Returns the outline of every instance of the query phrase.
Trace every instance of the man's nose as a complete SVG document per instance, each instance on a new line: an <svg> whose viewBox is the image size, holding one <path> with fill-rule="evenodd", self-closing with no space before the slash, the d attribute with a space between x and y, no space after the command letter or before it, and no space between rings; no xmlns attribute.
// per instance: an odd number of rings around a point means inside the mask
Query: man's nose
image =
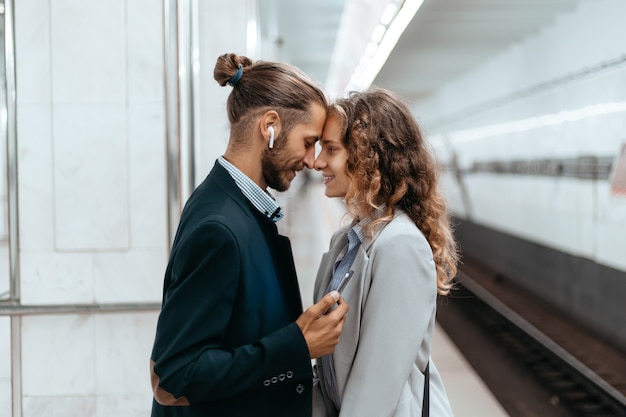
<svg viewBox="0 0 626 417"><path fill-rule="evenodd" d="M303 160L303 161L306 167L310 169L314 169L315 161L316 163L315 154L315 149L312 145L306 152L305 156Z"/></svg>

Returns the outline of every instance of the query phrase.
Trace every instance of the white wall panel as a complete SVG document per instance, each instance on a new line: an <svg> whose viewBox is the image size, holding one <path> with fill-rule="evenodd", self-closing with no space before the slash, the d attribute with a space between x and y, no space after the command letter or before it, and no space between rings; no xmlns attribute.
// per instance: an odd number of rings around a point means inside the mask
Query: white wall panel
<svg viewBox="0 0 626 417"><path fill-rule="evenodd" d="M626 270L626 235L626 196L615 196L610 193L608 184L603 184L598 187L598 225L594 242L597 242L597 258L598 262L620 269Z"/></svg>
<svg viewBox="0 0 626 417"><path fill-rule="evenodd" d="M160 301L168 250L163 41L163 3L150 0L115 0L104 2L92 0L20 0L16 5L18 127L21 303L27 305L63 305L101 303L139 303ZM158 314L154 313L33 315L22 317L22 404L24 417L108 417L112 416L137 417L149 415L152 399L148 376L148 362ZM246 53L246 1L240 0L219 6L201 1L201 86L197 92L203 103L197 112L202 128L196 156L203 161L197 171L203 179L216 157L225 151L228 135L225 105L230 88L220 88L211 75L218 55L228 52ZM4 364L0 364L0 416L10 409L10 377ZM0 343L0 357L7 358L9 349Z"/></svg>
<svg viewBox="0 0 626 417"><path fill-rule="evenodd" d="M95 392L96 385L95 366L96 368L94 343L95 339L95 317L86 315L59 315L55 316L43 316L23 317L22 322L22 352L23 392L25 397L50 396L66 396L89 395Z"/></svg>
<svg viewBox="0 0 626 417"><path fill-rule="evenodd" d="M127 118L126 109L115 106L99 106L57 105L53 114L55 219L55 247L60 250L88 250L127 249L129 245L128 184L128 161Z"/></svg>
<svg viewBox="0 0 626 417"><path fill-rule="evenodd" d="M15 18L20 23L15 25L15 37L16 71L19 75L16 79L16 88L19 93L15 96L19 104L51 104L51 72L50 27L50 0L20 0L15 3Z"/></svg>
<svg viewBox="0 0 626 417"><path fill-rule="evenodd" d="M626 44L617 40L626 37L626 28L622 22L626 7L626 3L618 0L600 0L591 2L581 2L576 10L560 16L555 22L447 85L435 97L422 103L416 109L441 147L443 138L449 139L463 169L468 170L477 162L572 158L588 156L609 157L616 155L626 139L626 63L614 64L608 69L601 69L605 63L618 62L626 55ZM469 191L473 220L490 227L614 267L626 269L622 255L626 249L623 220L626 216L624 197L611 196L606 179L597 181L558 177L466 173L464 179ZM438 126L428 126L428 120L441 120L497 98L502 100L498 105ZM491 134L487 129L513 126L563 116L569 116L560 122ZM454 191L448 196L453 211L461 215L458 191ZM523 97L513 95L543 83L545 87ZM481 128L482 132L469 137L467 129Z"/></svg>
<svg viewBox="0 0 626 417"><path fill-rule="evenodd" d="M17 130L19 134L18 146L19 208L20 247L22 251L37 250L43 250L52 251L54 247L54 215L53 158L51 109L49 105L22 105L17 115ZM22 270L22 280L29 280L28 276Z"/></svg>
<svg viewBox="0 0 626 417"><path fill-rule="evenodd" d="M201 182L212 168L216 158L224 153L229 137L229 125L226 110L226 100L232 89L230 86L220 87L213 77L213 71L218 57L225 53L235 53L246 56L246 6L248 2L244 0L229 1L228 7L217 7L207 2L199 1L199 19L201 23L199 27L200 51L200 83L197 92L199 96L199 108L196 114L200 118L196 155L196 183ZM261 57L250 56L249 58L256 59Z"/></svg>
<svg viewBox="0 0 626 417"><path fill-rule="evenodd" d="M126 99L127 81L127 63L125 5L125 0L110 0L105 2L96 0L56 0L51 3L51 33L50 37L51 49L53 103L58 104L87 104L124 103Z"/></svg>
<svg viewBox="0 0 626 417"><path fill-rule="evenodd" d="M66 396L58 397L54 396L38 397L31 397L25 396L23 402L23 417L96 417L96 402L97 398L94 396Z"/></svg>
<svg viewBox="0 0 626 417"><path fill-rule="evenodd" d="M134 395L142 398L146 406L151 405L152 392L148 377L149 373L149 359L153 341L157 318L157 313L136 313L134 314L105 314L95 318L96 329L94 342L97 391L99 396L118 395Z"/></svg>
<svg viewBox="0 0 626 417"><path fill-rule="evenodd" d="M4 240L4 241L0 240L0 271L3 271L4 276L0 280L0 294L2 294L5 299L10 290L9 286L10 286L8 273L5 273L4 271L9 271L9 248L8 241Z"/></svg>
<svg viewBox="0 0 626 417"><path fill-rule="evenodd" d="M10 321L10 317L0 317L0 415L10 415L12 390L11 383L11 372Z"/></svg>
<svg viewBox="0 0 626 417"><path fill-rule="evenodd" d="M126 0L127 20L126 44L128 65L128 100L131 104L144 103L152 104L157 103L162 103L164 95L164 80L163 71L164 67L163 56L163 12L162 7L155 7L155 0Z"/></svg>
<svg viewBox="0 0 626 417"><path fill-rule="evenodd" d="M128 394L100 395L97 397L95 417L109 417L113 416L134 417L145 417L149 415L152 402L152 392L146 395Z"/></svg>
<svg viewBox="0 0 626 417"><path fill-rule="evenodd" d="M162 104L134 104L129 106L128 111L129 116L128 147L129 161L128 176L130 223L130 243L133 248L153 248L164 249L168 246L167 237L167 217L166 208L167 190L165 164L164 108ZM164 269L165 258L159 265L163 264Z"/></svg>
<svg viewBox="0 0 626 417"><path fill-rule="evenodd" d="M574 180L559 180L551 178L481 174L472 176L467 182L467 187L471 200L471 220L500 231L577 255L593 258L593 232L595 224L592 214L594 201L591 183L584 184Z"/></svg>
<svg viewBox="0 0 626 417"><path fill-rule="evenodd" d="M21 290L22 294L21 301L25 304L70 304L75 303L79 304L92 303L94 299L94 275L93 254L88 252L76 253L57 253L46 251L29 251L21 253Z"/></svg>
<svg viewBox="0 0 626 417"><path fill-rule="evenodd" d="M102 252L93 254L94 262L94 301L101 303L138 302L159 302L162 297L163 279L166 265L167 253L164 249L135 249L128 251Z"/></svg>
<svg viewBox="0 0 626 417"><path fill-rule="evenodd" d="M157 318L157 313L130 313L126 314L106 314L99 316L73 315L41 316L24 317L22 329L24 381L24 416L74 416L78 417L93 416L112 416L137 417L148 414L152 400L152 394L148 378L149 357Z"/></svg>

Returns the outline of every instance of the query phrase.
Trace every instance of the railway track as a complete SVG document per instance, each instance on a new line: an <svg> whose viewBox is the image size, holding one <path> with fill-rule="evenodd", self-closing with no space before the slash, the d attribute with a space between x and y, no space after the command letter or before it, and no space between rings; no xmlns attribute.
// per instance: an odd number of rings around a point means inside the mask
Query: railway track
<svg viewBox="0 0 626 417"><path fill-rule="evenodd" d="M438 321L492 391L508 413L514 417L545 416L563 417L580 416L599 417L626 416L626 355L556 310L505 279L466 261L458 278L458 288L449 297L441 299L438 312Z"/></svg>

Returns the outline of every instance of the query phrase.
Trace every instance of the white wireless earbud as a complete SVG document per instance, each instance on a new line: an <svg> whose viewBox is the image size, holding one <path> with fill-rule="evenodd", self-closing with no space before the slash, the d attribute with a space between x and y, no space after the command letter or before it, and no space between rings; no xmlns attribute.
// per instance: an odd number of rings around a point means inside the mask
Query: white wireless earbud
<svg viewBox="0 0 626 417"><path fill-rule="evenodd" d="M274 144L275 134L273 126L269 126L268 129L270 133L269 146L270 149L272 149Z"/></svg>

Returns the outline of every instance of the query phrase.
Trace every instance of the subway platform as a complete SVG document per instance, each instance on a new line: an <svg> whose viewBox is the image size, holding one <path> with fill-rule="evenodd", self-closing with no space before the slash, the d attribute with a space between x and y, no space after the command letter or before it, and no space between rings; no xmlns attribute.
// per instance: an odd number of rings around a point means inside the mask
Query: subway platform
<svg viewBox="0 0 626 417"><path fill-rule="evenodd" d="M21 317L21 329L16 338L11 338L11 317L0 315L0 416L41 417L99 417L103 416L142 417L149 415L152 395L146 373L148 356L152 345L158 312L156 308L143 311L112 311L84 310L28 315ZM285 218L277 225L291 240L305 309L312 304L314 280L321 257L326 250L333 231L341 224L345 210L340 200L325 198L319 173L309 172L308 186L301 186L307 176L302 172L297 178L292 191L278 196L279 202L285 209ZM443 378L455 417L505 417L507 414L440 327L436 327L433 343L433 357ZM20 356L18 385L12 386L11 359ZM61 382L51 385L47 382L52 378L61 378ZM154 293L158 294L162 282L159 277ZM110 387L108 391L97 391L98 387ZM18 348L13 350L14 339L18 341ZM12 404L20 407L12 413Z"/></svg>
<svg viewBox="0 0 626 417"><path fill-rule="evenodd" d="M324 196L324 188L321 182L320 174L313 172L299 174L289 192L279 195L277 199L285 209L285 217L279 224L280 232L290 237L303 300L303 306L306 310L313 302L313 287L321 255L326 251L333 232L346 221L344 206L340 199L335 198L331 199ZM441 327L437 326L434 333L432 357L442 376L455 417L505 417L509 415L498 402L445 333Z"/></svg>

